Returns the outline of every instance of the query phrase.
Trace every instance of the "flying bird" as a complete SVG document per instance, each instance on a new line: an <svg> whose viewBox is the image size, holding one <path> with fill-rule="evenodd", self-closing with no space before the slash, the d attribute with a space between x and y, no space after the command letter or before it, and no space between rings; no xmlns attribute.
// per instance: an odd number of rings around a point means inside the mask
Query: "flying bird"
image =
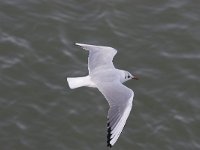
<svg viewBox="0 0 200 150"><path fill-rule="evenodd" d="M107 120L107 146L112 147L115 143L119 137L125 125L127 119L129 115L132 108L132 104L134 93L131 89L121 84L132 79L139 79L127 71L118 69L115 68L112 61L117 52L117 50L111 47L104 46L100 46L85 44L77 43L75 44L79 46L88 51L89 51L88 64L89 75L82 77L68 77L67 79L69 87L73 89L84 86L96 88L102 93L108 102L110 107L108 111Z"/></svg>

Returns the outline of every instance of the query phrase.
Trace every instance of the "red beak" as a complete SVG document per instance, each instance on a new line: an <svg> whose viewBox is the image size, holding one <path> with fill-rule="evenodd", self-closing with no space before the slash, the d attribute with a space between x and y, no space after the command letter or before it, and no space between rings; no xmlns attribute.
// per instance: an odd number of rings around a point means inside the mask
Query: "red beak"
<svg viewBox="0 0 200 150"><path fill-rule="evenodd" d="M140 79L136 76L132 76L134 77L132 79L138 80Z"/></svg>

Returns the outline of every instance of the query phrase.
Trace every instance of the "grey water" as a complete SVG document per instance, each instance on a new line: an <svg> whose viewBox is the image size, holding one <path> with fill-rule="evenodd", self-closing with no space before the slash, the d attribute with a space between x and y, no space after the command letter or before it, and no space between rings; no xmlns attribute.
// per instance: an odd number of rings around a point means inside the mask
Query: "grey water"
<svg viewBox="0 0 200 150"><path fill-rule="evenodd" d="M104 97L97 89L85 88L70 90L66 81L67 76L82 76L87 75L87 52L74 45L75 42L111 46L118 50L114 63L117 68L125 69L137 75L141 80L124 83L129 87L134 90L135 94L132 110L122 134L112 149L117 150L200 150L200 36L200 1L196 0L82 0L0 0L0 150L74 150L78 149L89 150L99 150L106 149L106 120L108 105Z"/></svg>

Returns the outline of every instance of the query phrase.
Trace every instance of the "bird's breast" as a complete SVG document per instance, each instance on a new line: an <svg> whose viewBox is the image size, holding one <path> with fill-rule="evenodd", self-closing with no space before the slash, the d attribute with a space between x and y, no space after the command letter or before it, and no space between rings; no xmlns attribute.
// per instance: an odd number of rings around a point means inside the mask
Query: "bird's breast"
<svg viewBox="0 0 200 150"><path fill-rule="evenodd" d="M119 80L120 82L120 77L119 73L115 70L111 69L113 70L104 70L97 72L96 72L92 74L91 73L91 78L93 81L100 82L111 82Z"/></svg>

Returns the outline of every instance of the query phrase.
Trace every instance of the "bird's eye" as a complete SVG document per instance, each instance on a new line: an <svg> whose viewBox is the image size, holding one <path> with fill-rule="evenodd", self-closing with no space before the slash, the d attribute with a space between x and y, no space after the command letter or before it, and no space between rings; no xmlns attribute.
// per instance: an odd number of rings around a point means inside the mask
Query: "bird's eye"
<svg viewBox="0 0 200 150"><path fill-rule="evenodd" d="M130 76L128 74L128 78L130 78Z"/></svg>

